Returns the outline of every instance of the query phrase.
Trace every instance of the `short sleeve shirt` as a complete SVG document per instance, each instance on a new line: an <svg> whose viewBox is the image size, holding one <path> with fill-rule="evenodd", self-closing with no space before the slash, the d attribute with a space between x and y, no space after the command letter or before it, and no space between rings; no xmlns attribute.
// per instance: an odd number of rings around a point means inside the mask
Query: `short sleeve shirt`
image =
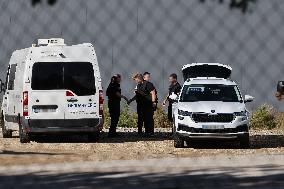
<svg viewBox="0 0 284 189"><path fill-rule="evenodd" d="M152 91L156 89L155 88L154 86L151 82L145 81L143 82L145 83L139 84L137 85L136 98L137 102L140 103L152 103L152 99L151 94Z"/></svg>
<svg viewBox="0 0 284 189"><path fill-rule="evenodd" d="M115 101L120 102L121 100L122 99L115 94L119 93L121 94L121 91L120 84L116 83L110 83L107 89L106 94L108 97L109 101Z"/></svg>

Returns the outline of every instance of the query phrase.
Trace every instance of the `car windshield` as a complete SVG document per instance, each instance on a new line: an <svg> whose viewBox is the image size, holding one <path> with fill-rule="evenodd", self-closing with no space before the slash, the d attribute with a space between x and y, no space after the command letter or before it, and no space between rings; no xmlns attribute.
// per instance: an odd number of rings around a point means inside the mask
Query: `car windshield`
<svg viewBox="0 0 284 189"><path fill-rule="evenodd" d="M33 64L32 75L32 90L52 90L65 89L70 90L79 96L94 95L96 91L95 90L95 80L93 67L91 63L85 62L41 62Z"/></svg>
<svg viewBox="0 0 284 189"><path fill-rule="evenodd" d="M231 85L211 84L201 84L203 85L197 84L199 85L185 85L183 88L180 98L180 102L187 102L208 101L214 101L233 102L239 102L242 100L238 87L235 85Z"/></svg>

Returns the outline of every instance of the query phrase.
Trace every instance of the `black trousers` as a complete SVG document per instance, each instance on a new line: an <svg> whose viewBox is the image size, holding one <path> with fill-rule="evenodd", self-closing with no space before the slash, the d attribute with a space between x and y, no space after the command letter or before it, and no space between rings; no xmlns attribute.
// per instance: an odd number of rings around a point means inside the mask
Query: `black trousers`
<svg viewBox="0 0 284 189"><path fill-rule="evenodd" d="M154 133L154 121L153 117L154 115L154 111L152 105L144 105L142 106L143 118L145 130L145 133L150 134Z"/></svg>
<svg viewBox="0 0 284 189"><path fill-rule="evenodd" d="M111 120L111 124L109 129L109 133L116 133L116 129L119 121L120 113L120 102L113 101L109 101L108 104L109 111Z"/></svg>
<svg viewBox="0 0 284 189"><path fill-rule="evenodd" d="M172 103L169 102L168 109L168 120L172 122L173 122L172 111Z"/></svg>
<svg viewBox="0 0 284 189"><path fill-rule="evenodd" d="M137 108L138 122L137 120L138 133L142 133L143 131L144 118L143 117L143 110L142 105L137 103Z"/></svg>

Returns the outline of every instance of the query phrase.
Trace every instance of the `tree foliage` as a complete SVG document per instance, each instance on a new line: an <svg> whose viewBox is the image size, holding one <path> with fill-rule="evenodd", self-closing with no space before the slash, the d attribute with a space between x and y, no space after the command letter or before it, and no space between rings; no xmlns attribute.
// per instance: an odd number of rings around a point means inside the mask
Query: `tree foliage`
<svg viewBox="0 0 284 189"><path fill-rule="evenodd" d="M244 13L246 13L251 5L252 4L257 2L257 0L230 0L229 7L231 9L238 9L242 11ZM225 0L217 0L220 4L225 3ZM202 3L206 2L208 0L198 0Z"/></svg>
<svg viewBox="0 0 284 189"><path fill-rule="evenodd" d="M229 7L231 9L238 9L245 13L247 12L249 7L252 3L256 3L258 1L256 0L230 0ZM41 2L46 1L48 5L50 5L51 6L56 4L57 0L31 0L31 2L32 6L36 6L38 4L43 3ZM220 4L225 2L225 0L215 0L218 1ZM202 3L206 2L208 0L198 0ZM209 0L211 1L213 0Z"/></svg>

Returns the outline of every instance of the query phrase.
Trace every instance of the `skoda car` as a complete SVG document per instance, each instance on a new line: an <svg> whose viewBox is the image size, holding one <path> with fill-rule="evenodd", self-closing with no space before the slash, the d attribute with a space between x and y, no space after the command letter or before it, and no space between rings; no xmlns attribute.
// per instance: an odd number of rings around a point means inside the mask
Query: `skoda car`
<svg viewBox="0 0 284 189"><path fill-rule="evenodd" d="M182 90L179 96L171 95L170 98L176 101L173 106L173 114L174 122L173 126L174 138L174 145L178 148L184 147L184 142L188 145L191 140L196 139L225 139L239 141L242 148L249 148L249 114L245 104L252 101L253 97L248 95L242 96L238 86L235 82L230 79L232 68L229 66L217 63L192 63L184 66L182 71L185 79Z"/></svg>

